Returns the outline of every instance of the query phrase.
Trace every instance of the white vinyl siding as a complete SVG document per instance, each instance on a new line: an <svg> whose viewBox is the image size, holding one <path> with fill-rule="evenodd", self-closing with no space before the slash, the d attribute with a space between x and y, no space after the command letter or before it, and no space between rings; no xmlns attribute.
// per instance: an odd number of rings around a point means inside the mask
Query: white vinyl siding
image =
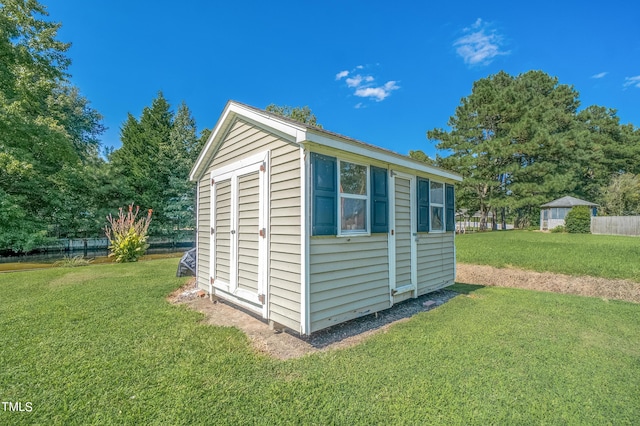
<svg viewBox="0 0 640 426"><path fill-rule="evenodd" d="M300 330L300 302L301 298L300 251L301 218L300 213L300 149L297 145L287 142L276 135L263 130L248 122L238 119L232 124L209 164L202 182L206 181L209 185L206 189L210 191L210 172L232 164L259 152L270 150L270 183L269 200L270 204L268 237L269 241L269 256L267 276L269 277L269 318L294 330ZM200 214L198 226L201 237L199 251L208 251L209 242L210 216L207 215L210 203L203 200L199 203ZM198 282L207 283L207 288L201 284L201 288L208 290L209 270L198 267ZM204 257L198 252L199 261ZM203 262L208 262L208 256Z"/></svg>
<svg viewBox="0 0 640 426"><path fill-rule="evenodd" d="M396 288L411 284L411 226L410 181L402 178L395 178L395 229L396 271Z"/></svg>
<svg viewBox="0 0 640 426"><path fill-rule="evenodd" d="M210 179L206 176L198 182L198 209L197 220L199 225L197 228L197 237L198 245L196 254L197 258L196 266L197 284L199 288L208 291L209 287L210 239L210 208L211 192Z"/></svg>
<svg viewBox="0 0 640 426"><path fill-rule="evenodd" d="M242 289L256 293L258 292L259 237L259 171L238 177L238 287Z"/></svg>
<svg viewBox="0 0 640 426"><path fill-rule="evenodd" d="M320 237L310 238L310 315L312 332L364 315L388 308L390 304L389 290L388 239L387 234L380 235L352 237L348 238Z"/></svg>
<svg viewBox="0 0 640 426"><path fill-rule="evenodd" d="M215 233L215 249L216 253L215 278L230 283L230 259L231 203L231 183L229 179L225 181L216 182L215 188L216 194L215 219L214 223Z"/></svg>
<svg viewBox="0 0 640 426"><path fill-rule="evenodd" d="M420 234L417 245L418 251L417 256L418 296L445 287L454 283L455 258L454 243L454 233L432 233L430 234Z"/></svg>
<svg viewBox="0 0 640 426"><path fill-rule="evenodd" d="M297 146L281 142L278 146L271 145L271 185L270 200L271 208L269 216L270 224L269 272L270 282L270 292L269 303L270 319L294 330L300 330L301 276L301 263L300 236L301 232L300 199L300 152Z"/></svg>
<svg viewBox="0 0 640 426"><path fill-rule="evenodd" d="M198 285L205 290L210 290L210 276L217 278L212 287L218 296L293 330L309 334L352 319L387 309L394 303L441 288L453 282L455 267L453 233L434 232L417 234L416 183L418 176L449 183L460 179L457 175L426 166L401 156L256 110L250 107L232 102L227 105L190 177L198 178ZM315 168L311 168L312 152L335 159L336 174L332 189L335 218L331 236L308 237L312 229L310 222ZM372 166L383 169L373 173L386 178L387 186L377 200L388 214L388 220L376 221L376 233L371 236ZM366 168L365 179L354 179L350 182L350 163ZM446 204L444 196L437 207L444 226ZM346 186L340 189L341 170ZM265 237L260 236L261 227L266 229Z"/></svg>

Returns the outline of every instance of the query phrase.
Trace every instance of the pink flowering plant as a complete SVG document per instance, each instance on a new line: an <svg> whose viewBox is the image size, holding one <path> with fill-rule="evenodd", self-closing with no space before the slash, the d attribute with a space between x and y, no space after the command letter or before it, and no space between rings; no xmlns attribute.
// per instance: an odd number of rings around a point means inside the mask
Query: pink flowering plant
<svg viewBox="0 0 640 426"><path fill-rule="evenodd" d="M134 262L143 256L148 247L147 240L147 233L151 220L152 212L149 208L147 215L138 219L139 206L134 207L133 203L128 206L128 211L126 214L123 208L119 208L119 215L115 218L110 214L107 218L108 224L105 228L105 233L109 241L110 257L115 257L115 262Z"/></svg>

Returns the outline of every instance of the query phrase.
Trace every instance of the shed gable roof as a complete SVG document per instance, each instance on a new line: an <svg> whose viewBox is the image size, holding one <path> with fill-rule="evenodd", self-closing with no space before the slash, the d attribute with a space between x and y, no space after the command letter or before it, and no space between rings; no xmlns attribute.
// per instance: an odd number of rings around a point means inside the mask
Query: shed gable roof
<svg viewBox="0 0 640 426"><path fill-rule="evenodd" d="M332 148L340 149L420 171L455 181L462 181L462 177L456 173L428 165L410 157L314 126L309 125L234 101L229 101L225 107L211 134L190 173L190 180L196 180L201 177L233 123L239 118L243 119L277 134L285 139L302 145L306 142L312 142Z"/></svg>
<svg viewBox="0 0 640 426"><path fill-rule="evenodd" d="M583 206L587 206L594 207L598 206L597 204L570 196L567 196L560 198L545 204L541 205L541 207L566 207Z"/></svg>

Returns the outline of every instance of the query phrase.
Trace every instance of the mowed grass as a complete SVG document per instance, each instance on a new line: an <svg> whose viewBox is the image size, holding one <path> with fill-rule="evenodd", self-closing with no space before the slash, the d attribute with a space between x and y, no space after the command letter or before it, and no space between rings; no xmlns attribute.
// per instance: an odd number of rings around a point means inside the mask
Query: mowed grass
<svg viewBox="0 0 640 426"><path fill-rule="evenodd" d="M54 259L28 262L30 261L22 262L23 261L0 263L0 273L5 272L22 271L27 270L57 267L68 267L70 262L65 260L69 259L73 261L73 257L69 256L65 256L64 258L57 261ZM141 261L170 258L180 258L185 253L181 252L174 252L170 253L146 254L141 259ZM85 259L94 264L109 263L113 263L114 259L112 257L102 256L92 258L90 257Z"/></svg>
<svg viewBox="0 0 640 426"><path fill-rule="evenodd" d="M497 231L459 235L456 238L457 262L489 265L500 268L505 267L515 267L543 272L562 273L572 275L587 275L599 277L627 279L640 282L640 238L634 237L581 234L560 234L525 231Z"/></svg>
<svg viewBox="0 0 640 426"><path fill-rule="evenodd" d="M461 294L444 305L398 324L350 349L326 352L284 362L255 352L242 331L202 324L202 314L166 302L165 296L185 281L175 278L176 258L124 265L112 264L0 274L0 401L31 402L32 412L0 411L0 424L321 424L635 424L640 416L640 308L637 304L521 290L463 285L453 286Z"/></svg>

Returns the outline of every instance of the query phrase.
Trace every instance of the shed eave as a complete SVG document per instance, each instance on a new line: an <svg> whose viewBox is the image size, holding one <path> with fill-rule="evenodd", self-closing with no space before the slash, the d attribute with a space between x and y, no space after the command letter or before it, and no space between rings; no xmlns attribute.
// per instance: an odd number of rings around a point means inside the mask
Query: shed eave
<svg viewBox="0 0 640 426"><path fill-rule="evenodd" d="M290 141L297 142L304 139L305 130L305 126L298 126L286 120L282 120L272 114L234 101L228 101L221 115L192 169L189 176L190 181L196 181L202 177L211 158L214 155L231 125L238 117L268 129Z"/></svg>
<svg viewBox="0 0 640 426"><path fill-rule="evenodd" d="M309 128L306 133L306 140L301 142L311 142L331 148L337 149L357 154L378 160L448 179L452 181L459 182L463 180L461 175L453 172L428 165L408 157L385 149L355 141L332 134L330 138L323 130L315 132Z"/></svg>
<svg viewBox="0 0 640 426"><path fill-rule="evenodd" d="M583 200L574 197L568 196L563 197L544 204L539 207L544 208L569 208L579 206L598 207L598 204Z"/></svg>
<svg viewBox="0 0 640 426"><path fill-rule="evenodd" d="M222 142L228 130L235 119L239 117L278 134L287 140L302 145L306 142L316 143L320 145L353 153L385 162L447 179L453 182L462 182L462 176L453 172L428 165L404 155L318 128L301 123L234 101L228 101L221 115L189 175L191 181L199 180L205 171L208 164Z"/></svg>

